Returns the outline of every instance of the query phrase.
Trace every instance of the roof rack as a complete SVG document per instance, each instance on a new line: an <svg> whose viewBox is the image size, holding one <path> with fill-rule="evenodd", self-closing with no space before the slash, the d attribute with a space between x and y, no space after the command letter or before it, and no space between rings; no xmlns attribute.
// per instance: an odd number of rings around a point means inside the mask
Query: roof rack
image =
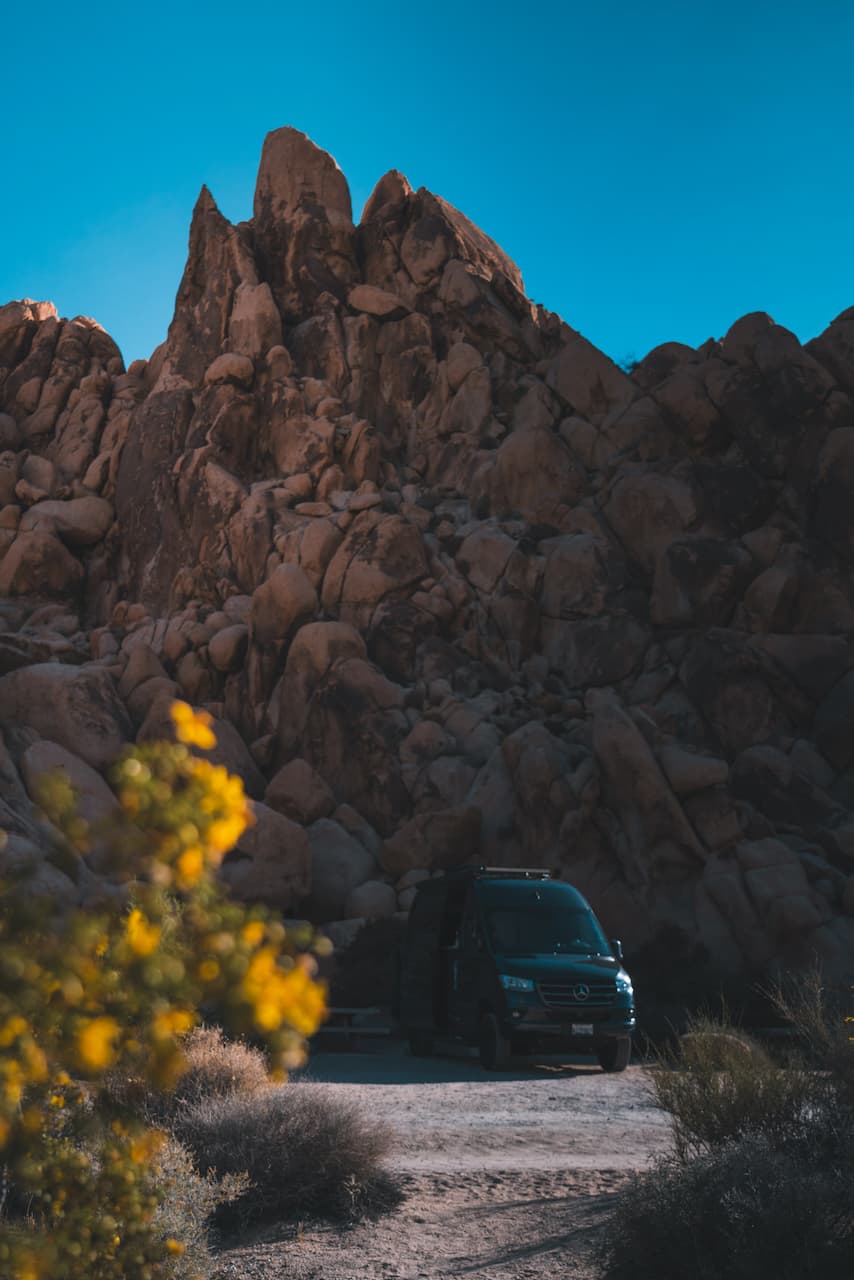
<svg viewBox="0 0 854 1280"><path fill-rule="evenodd" d="M486 877L539 880L552 878L552 871L542 868L510 868L481 865L466 865L444 871L447 878L469 878Z"/></svg>

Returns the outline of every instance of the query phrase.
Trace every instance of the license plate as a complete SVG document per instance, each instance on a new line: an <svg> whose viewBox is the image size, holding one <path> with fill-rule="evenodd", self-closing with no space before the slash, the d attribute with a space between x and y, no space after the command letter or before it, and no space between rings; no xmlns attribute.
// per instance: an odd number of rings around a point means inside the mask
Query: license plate
<svg viewBox="0 0 854 1280"><path fill-rule="evenodd" d="M593 1035L593 1024L571 1024L571 1030L572 1034L579 1035Z"/></svg>

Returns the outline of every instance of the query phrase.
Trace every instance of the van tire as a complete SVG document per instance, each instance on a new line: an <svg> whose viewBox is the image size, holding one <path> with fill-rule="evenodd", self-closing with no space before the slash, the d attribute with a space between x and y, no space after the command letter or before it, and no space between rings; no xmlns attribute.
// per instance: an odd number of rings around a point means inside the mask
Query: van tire
<svg viewBox="0 0 854 1280"><path fill-rule="evenodd" d="M410 1056L419 1057L431 1057L433 1053L433 1041L432 1036L428 1032L421 1030L411 1030L408 1034L408 1043Z"/></svg>
<svg viewBox="0 0 854 1280"><path fill-rule="evenodd" d="M598 1052L598 1060L603 1071L610 1073L622 1072L628 1067L631 1056L631 1037L621 1037L614 1039Z"/></svg>
<svg viewBox="0 0 854 1280"><path fill-rule="evenodd" d="M480 1020L478 1042L480 1064L485 1070L494 1071L502 1070L507 1066L511 1053L511 1047L509 1039L502 1034L498 1021L495 1015L491 1013L484 1013Z"/></svg>

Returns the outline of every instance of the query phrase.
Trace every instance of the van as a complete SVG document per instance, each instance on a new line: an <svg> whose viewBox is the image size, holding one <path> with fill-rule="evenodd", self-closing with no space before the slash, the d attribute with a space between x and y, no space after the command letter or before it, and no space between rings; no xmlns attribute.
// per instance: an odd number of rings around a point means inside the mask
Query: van
<svg viewBox="0 0 854 1280"><path fill-rule="evenodd" d="M502 1069L512 1056L569 1052L595 1055L605 1072L623 1071L629 1063L635 1019L633 983L622 966L621 942L607 939L593 911L579 891L544 870L508 869L479 866L458 868L418 885L399 959L398 1016L413 1055L429 1055L437 1038L478 1046L481 1064L488 1070Z"/></svg>

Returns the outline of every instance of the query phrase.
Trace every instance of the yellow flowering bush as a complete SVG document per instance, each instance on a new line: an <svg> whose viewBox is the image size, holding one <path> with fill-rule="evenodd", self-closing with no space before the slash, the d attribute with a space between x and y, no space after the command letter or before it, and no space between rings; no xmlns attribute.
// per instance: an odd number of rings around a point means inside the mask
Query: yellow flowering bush
<svg viewBox="0 0 854 1280"><path fill-rule="evenodd" d="M119 804L118 815L96 831L81 819L64 778L51 779L40 798L51 819L77 851L108 850L113 883L96 905L63 913L27 890L26 880L6 885L0 903L0 1275L32 1280L157 1280L171 1276L182 1242L159 1237L153 1224L159 1196L151 1169L160 1139L99 1091L106 1072L115 1070L165 1089L179 1081L183 1068L182 1040L204 1017L262 1041L279 1076L305 1059L305 1042L325 1016L325 995L313 956L321 947L309 930L289 930L269 911L232 902L216 880L216 868L253 819L240 779L190 750L214 746L210 717L178 702L171 709L177 739L129 746L114 766L112 780Z"/></svg>

